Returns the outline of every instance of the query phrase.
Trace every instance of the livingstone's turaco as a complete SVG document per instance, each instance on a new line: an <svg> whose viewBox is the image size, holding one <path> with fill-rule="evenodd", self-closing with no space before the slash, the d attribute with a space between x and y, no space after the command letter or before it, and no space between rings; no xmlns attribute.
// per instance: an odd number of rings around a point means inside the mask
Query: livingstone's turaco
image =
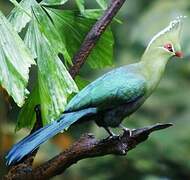
<svg viewBox="0 0 190 180"><path fill-rule="evenodd" d="M75 96L71 100L66 107L65 111L59 119L47 125L21 140L11 149L6 157L7 161L7 165L12 165L17 163L22 160L25 156L33 151L50 138L54 136L58 133L69 128L75 122L94 120L97 124L97 125L105 128L112 137L113 135L109 128L121 127L126 131L130 130L121 125L122 120L136 111L152 93L158 85L163 74L167 63L169 59L175 56L178 57L182 57L181 47L179 42L182 22L183 17L179 17L174 20L164 29L153 37L145 51L139 62L117 68L105 74L91 83L83 89Z"/></svg>

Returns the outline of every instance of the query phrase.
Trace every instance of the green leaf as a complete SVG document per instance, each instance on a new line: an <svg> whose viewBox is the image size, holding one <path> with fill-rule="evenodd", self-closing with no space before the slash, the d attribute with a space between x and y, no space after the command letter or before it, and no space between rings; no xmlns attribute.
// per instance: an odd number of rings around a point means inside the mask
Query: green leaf
<svg viewBox="0 0 190 180"><path fill-rule="evenodd" d="M83 14L85 9L85 5L84 7L85 1L83 0L75 0L78 7L81 13Z"/></svg>
<svg viewBox="0 0 190 180"><path fill-rule="evenodd" d="M75 81L79 89L80 90L81 90L85 87L91 82L77 75L75 78Z"/></svg>
<svg viewBox="0 0 190 180"><path fill-rule="evenodd" d="M86 9L83 14L84 17L90 19L96 20L102 15L104 11L101 9Z"/></svg>
<svg viewBox="0 0 190 180"><path fill-rule="evenodd" d="M11 25L1 12L0 13L0 83L7 91L9 95L13 97L14 101L16 102L18 106L22 106L24 102L25 98L25 97L28 93L27 89L26 88L28 82L29 76L29 68L32 64L36 64L35 63L29 51L17 33L16 33Z"/></svg>
<svg viewBox="0 0 190 180"><path fill-rule="evenodd" d="M60 53L62 53L64 57L64 58L68 63L72 64L72 61L70 56L65 46L65 45L62 40L61 35L63 36L64 35L60 34L59 33L55 27L55 26L52 22L52 20L48 17L47 12L45 12L43 8L39 5L38 4L32 7L33 11L35 17L38 22L40 30L46 37L50 43L51 45L51 46L57 54Z"/></svg>
<svg viewBox="0 0 190 180"><path fill-rule="evenodd" d="M108 0L96 0L97 2L103 10L107 9Z"/></svg>
<svg viewBox="0 0 190 180"><path fill-rule="evenodd" d="M113 43L114 45L113 35L111 30L110 27L104 32L104 33L93 50L92 51L90 55L87 60L87 63L93 68L103 68L114 65L113 64Z"/></svg>
<svg viewBox="0 0 190 180"><path fill-rule="evenodd" d="M37 3L36 2L35 0L22 0L19 4L16 4L14 3L15 7L16 6L10 13L8 17L8 18L10 22L13 26L16 31L19 32L22 30L31 19L31 6ZM13 2L12 0L11 1Z"/></svg>
<svg viewBox="0 0 190 180"><path fill-rule="evenodd" d="M38 39L37 45L38 47L37 56L38 54L38 62L39 72L38 76L39 80L39 91L42 109L42 114L44 118L44 124L49 123L51 119L52 120L53 120L57 119L64 110L67 103L67 97L73 92L77 92L78 90L73 80L63 64L59 58L52 49L50 44L44 36L39 34L37 39Z"/></svg>
<svg viewBox="0 0 190 180"><path fill-rule="evenodd" d="M85 0L75 0L76 3L81 13L83 14L85 10ZM96 1L103 10L105 10L107 7L108 2L107 1L109 0L96 0Z"/></svg>
<svg viewBox="0 0 190 180"><path fill-rule="evenodd" d="M104 10L102 9L85 9L85 1L83 0L75 0L77 5L79 9L81 14L82 14L82 16L87 18L96 20L103 14Z"/></svg>
<svg viewBox="0 0 190 180"><path fill-rule="evenodd" d="M75 77L75 81L78 87L79 91L83 89L85 87L91 82L87 80L78 75ZM68 101L70 101L75 95L75 93L73 93L68 97Z"/></svg>
<svg viewBox="0 0 190 180"><path fill-rule="evenodd" d="M36 20L32 20L34 21L30 22L28 30L26 34L26 43L32 50L37 57L38 71L38 91L33 92L24 106L19 116L17 127L19 129L26 126L31 127L34 122L34 112L33 110L36 104L34 103L40 104L42 113L43 120L43 124L47 124L56 119L57 119L64 110L67 103L67 98L71 93L79 91L74 81L57 55L57 54L52 47L51 44L46 37L41 31L41 27ZM36 97L40 98L37 100L30 100ZM30 111L26 110L30 107ZM25 116L27 119L24 120Z"/></svg>
<svg viewBox="0 0 190 180"><path fill-rule="evenodd" d="M71 11L68 11L64 10L64 11L52 9L50 8L46 8L52 19L56 28L60 35L61 33L62 35L62 39L70 56L72 57L75 55L84 39L87 34L95 22L95 20L82 17L75 12ZM112 33L109 27L107 30L102 36L96 46L88 57L87 62L92 68L103 68L107 66L111 66L113 63L113 47L114 41Z"/></svg>
<svg viewBox="0 0 190 180"><path fill-rule="evenodd" d="M61 5L65 4L68 0L43 0L41 3L41 4L46 5Z"/></svg>
<svg viewBox="0 0 190 180"><path fill-rule="evenodd" d="M37 104L40 104L39 89L38 85L36 85L30 94L26 101L24 105L21 109L19 113L15 130L17 131L24 127L31 128L33 127L36 119L35 118L35 113L34 109Z"/></svg>

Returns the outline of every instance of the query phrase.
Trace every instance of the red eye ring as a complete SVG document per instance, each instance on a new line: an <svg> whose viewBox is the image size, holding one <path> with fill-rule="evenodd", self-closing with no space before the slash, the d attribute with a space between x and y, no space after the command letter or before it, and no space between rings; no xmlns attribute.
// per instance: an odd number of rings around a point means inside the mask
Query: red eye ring
<svg viewBox="0 0 190 180"><path fill-rule="evenodd" d="M164 48L171 52L175 52L173 50L173 48L172 44L168 43L164 45Z"/></svg>

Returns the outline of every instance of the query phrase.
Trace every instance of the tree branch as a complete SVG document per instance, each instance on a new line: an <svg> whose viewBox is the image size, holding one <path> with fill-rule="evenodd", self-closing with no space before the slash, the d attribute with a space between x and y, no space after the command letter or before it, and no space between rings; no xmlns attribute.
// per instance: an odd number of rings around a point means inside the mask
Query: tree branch
<svg viewBox="0 0 190 180"><path fill-rule="evenodd" d="M42 127L43 127L42 117L41 112L41 108L39 104L35 106L34 110L36 114L36 121L33 128L30 133L31 134L33 133ZM38 147L35 151L27 156L26 157L23 162L25 164L31 167L32 167L33 162L35 157L37 153L39 148Z"/></svg>
<svg viewBox="0 0 190 180"><path fill-rule="evenodd" d="M63 152L57 156L36 168L32 170L28 171L21 170L14 173L9 172L5 179L13 179L11 180L17 179L21 180L27 178L28 180L33 179L37 180L44 179L49 179L64 172L66 169L79 161L83 159L95 157L103 156L111 154L118 155L126 155L128 151L133 149L139 144L146 140L148 138L149 134L155 131L167 128L173 125L171 124L158 124L151 126L132 130L132 134L131 136L126 132L119 136L111 139L97 140L93 135L89 134L84 135L68 149Z"/></svg>
<svg viewBox="0 0 190 180"><path fill-rule="evenodd" d="M82 66L85 62L90 53L95 46L101 36L111 22L115 16L126 0L112 0L108 8L104 13L102 17L96 22L90 31L85 38L79 50L76 54L73 59L73 65L70 69L70 73L72 77L75 77L79 72Z"/></svg>

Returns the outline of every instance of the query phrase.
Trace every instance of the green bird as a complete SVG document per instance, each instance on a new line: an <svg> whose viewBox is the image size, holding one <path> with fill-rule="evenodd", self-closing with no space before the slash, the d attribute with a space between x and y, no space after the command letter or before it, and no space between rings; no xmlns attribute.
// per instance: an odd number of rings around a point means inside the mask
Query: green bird
<svg viewBox="0 0 190 180"><path fill-rule="evenodd" d="M167 27L153 37L139 62L117 68L105 74L91 83L83 89L75 96L71 100L68 104L62 116L58 120L53 122L38 130L32 134L26 137L15 145L11 149L6 157L8 165L15 164L28 154L38 148L41 144L61 131L65 130L70 127L73 123L78 122L93 120L97 123L97 125L105 128L111 136L113 135L109 128L120 127L123 119L136 111L153 92L159 83L161 78L162 77L167 63L170 58L175 56L179 58L183 56L179 42L182 23L182 18L178 18L170 22L170 23ZM124 130L128 131L128 129L122 126Z"/></svg>

